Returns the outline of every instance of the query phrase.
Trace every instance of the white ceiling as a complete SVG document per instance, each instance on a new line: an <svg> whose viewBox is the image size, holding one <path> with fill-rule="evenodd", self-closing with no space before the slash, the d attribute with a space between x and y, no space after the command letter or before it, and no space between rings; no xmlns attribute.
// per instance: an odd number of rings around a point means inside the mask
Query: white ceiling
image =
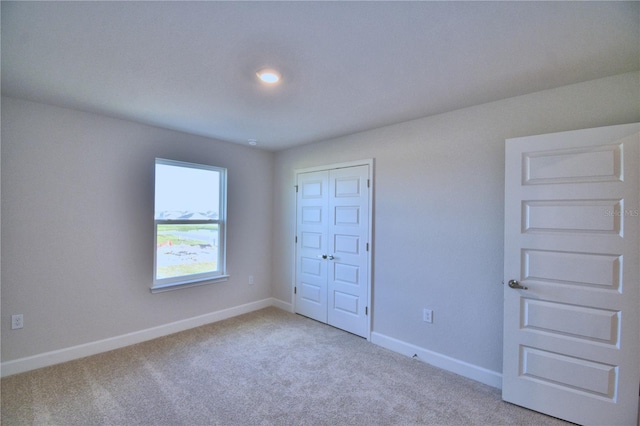
<svg viewBox="0 0 640 426"><path fill-rule="evenodd" d="M259 148L276 150L523 94L640 69L640 2L202 2L1 2L2 94L65 106L243 144L257 138ZM284 77L277 87L263 87L254 76L263 65L277 68Z"/></svg>

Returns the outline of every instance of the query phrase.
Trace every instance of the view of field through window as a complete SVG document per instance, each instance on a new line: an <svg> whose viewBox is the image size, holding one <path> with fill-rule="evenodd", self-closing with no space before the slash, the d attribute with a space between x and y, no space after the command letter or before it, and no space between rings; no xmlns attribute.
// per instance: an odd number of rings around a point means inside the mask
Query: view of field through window
<svg viewBox="0 0 640 426"><path fill-rule="evenodd" d="M176 279L192 280L191 276L199 274L217 274L222 269L220 247L221 239L220 208L221 204L220 195L221 172L204 166L157 159L156 164L155 222L156 230L156 261L155 280Z"/></svg>
<svg viewBox="0 0 640 426"><path fill-rule="evenodd" d="M158 224L157 229L157 263L156 278L160 279L211 272L218 270L218 256L219 226L215 224L170 224L162 225Z"/></svg>

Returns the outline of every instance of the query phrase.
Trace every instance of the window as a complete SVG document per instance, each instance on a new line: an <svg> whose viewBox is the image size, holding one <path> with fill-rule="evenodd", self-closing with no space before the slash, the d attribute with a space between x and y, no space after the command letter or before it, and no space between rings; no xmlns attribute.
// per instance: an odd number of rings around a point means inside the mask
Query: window
<svg viewBox="0 0 640 426"><path fill-rule="evenodd" d="M226 279L225 242L226 232L226 169L217 167L162 159L155 159L155 244L153 292L163 291L183 287L203 284Z"/></svg>

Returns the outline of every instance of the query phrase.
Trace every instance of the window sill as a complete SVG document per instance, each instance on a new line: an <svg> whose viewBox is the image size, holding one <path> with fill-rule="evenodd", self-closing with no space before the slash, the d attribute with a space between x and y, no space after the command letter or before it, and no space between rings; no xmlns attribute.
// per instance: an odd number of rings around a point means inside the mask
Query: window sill
<svg viewBox="0 0 640 426"><path fill-rule="evenodd" d="M170 291L199 286L217 283L220 282L228 281L229 275L223 275L217 277L200 281L194 282L173 283L160 285L150 288L151 293L158 293Z"/></svg>

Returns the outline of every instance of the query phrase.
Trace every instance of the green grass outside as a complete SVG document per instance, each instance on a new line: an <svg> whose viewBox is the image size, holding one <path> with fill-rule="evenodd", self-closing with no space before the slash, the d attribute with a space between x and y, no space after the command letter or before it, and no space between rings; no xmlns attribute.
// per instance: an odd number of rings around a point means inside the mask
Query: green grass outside
<svg viewBox="0 0 640 426"><path fill-rule="evenodd" d="M211 262L204 262L193 264L182 264L163 267L158 267L157 272L157 278L159 279L166 278L210 272L217 270L217 261Z"/></svg>
<svg viewBox="0 0 640 426"><path fill-rule="evenodd" d="M201 240L193 240L184 238L176 235L170 234L163 234L157 236L157 245L161 245L171 241L173 245L195 245L203 243Z"/></svg>
<svg viewBox="0 0 640 426"><path fill-rule="evenodd" d="M187 245L195 245L202 244L202 240L194 240L179 236L166 233L171 231L180 232L184 232L201 230L210 231L218 231L219 227L217 224L200 224L188 225L178 224L174 225L170 224L159 224L157 227L157 233L156 241L158 246L165 244L169 241L171 241L173 245L178 245L182 244Z"/></svg>

